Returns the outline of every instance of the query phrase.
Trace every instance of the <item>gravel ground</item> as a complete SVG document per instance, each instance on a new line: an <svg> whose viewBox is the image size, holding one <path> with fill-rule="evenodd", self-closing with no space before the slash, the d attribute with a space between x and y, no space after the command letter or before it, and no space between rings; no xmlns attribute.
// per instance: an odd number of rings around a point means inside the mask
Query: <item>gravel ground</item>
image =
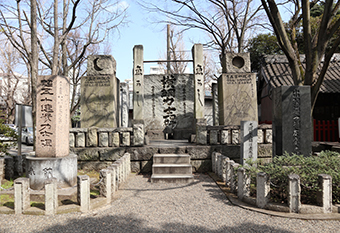
<svg viewBox="0 0 340 233"><path fill-rule="evenodd" d="M283 233L294 232L340 232L340 221L311 221L274 217L243 209L232 205L210 177L203 174L197 174L193 183L188 185L170 184L152 184L148 181L150 177L140 175L130 178L118 194L120 197L109 206L83 214L75 213L53 216L0 215L0 232L125 232L218 232L279 232Z"/></svg>

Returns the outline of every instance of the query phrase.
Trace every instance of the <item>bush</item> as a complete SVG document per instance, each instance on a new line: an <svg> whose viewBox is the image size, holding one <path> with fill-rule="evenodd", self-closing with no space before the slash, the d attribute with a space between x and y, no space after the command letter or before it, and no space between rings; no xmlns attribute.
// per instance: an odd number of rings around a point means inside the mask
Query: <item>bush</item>
<svg viewBox="0 0 340 233"><path fill-rule="evenodd" d="M269 174L271 186L271 200L275 202L287 203L288 174L296 174L300 176L301 188L301 200L303 204L316 204L316 199L317 191L319 191L318 182L318 174L326 174L332 176L333 204L340 203L340 175L338 171L340 171L340 154L332 151L325 151L316 156L311 156L305 157L302 155L292 155L286 154L282 156L278 156L274 157L272 163L261 165L259 161L256 161L257 167L251 167L249 173L251 174L252 180L256 179L256 173L262 171Z"/></svg>
<svg viewBox="0 0 340 233"><path fill-rule="evenodd" d="M5 119L0 119L0 131L1 137L8 138L6 139L11 139L10 141L4 140L0 140L0 155L8 154L8 152L9 148L15 145L18 137L15 131L8 126L8 125L3 124L4 120Z"/></svg>

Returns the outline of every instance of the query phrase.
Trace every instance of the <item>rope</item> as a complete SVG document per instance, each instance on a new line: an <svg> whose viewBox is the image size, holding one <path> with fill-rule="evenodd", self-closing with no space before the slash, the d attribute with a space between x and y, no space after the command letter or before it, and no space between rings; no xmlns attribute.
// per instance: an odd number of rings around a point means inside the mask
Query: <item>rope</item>
<svg viewBox="0 0 340 233"><path fill-rule="evenodd" d="M281 188L285 186L286 185L282 185L278 186L280 185L274 185L276 184L272 183L272 181L270 181L270 185L277 188Z"/></svg>
<svg viewBox="0 0 340 233"><path fill-rule="evenodd" d="M10 191L14 190L14 187L11 187L7 189L5 189L1 187L0 188L2 191Z"/></svg>
<svg viewBox="0 0 340 233"><path fill-rule="evenodd" d="M96 186L99 185L103 180L103 178L101 178L99 182L95 184L92 185Z"/></svg>

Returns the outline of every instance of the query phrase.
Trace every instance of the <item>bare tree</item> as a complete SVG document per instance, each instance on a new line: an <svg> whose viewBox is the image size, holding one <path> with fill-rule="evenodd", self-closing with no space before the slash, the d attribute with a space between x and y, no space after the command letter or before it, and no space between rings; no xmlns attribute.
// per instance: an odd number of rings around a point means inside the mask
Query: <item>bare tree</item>
<svg viewBox="0 0 340 233"><path fill-rule="evenodd" d="M261 6L256 5L255 0L205 0L201 1L187 0L171 0L168 6L162 5L158 2L152 3L143 1L142 5L150 12L160 13L167 16L165 20L160 19L156 19L157 22L164 23L168 23L170 20L173 25L184 28L181 30L198 29L204 31L209 35L210 39L206 46L211 47L218 50L221 58L225 52L237 50L237 52L242 52L246 46L246 40L247 34L250 30L263 25L258 23L257 21L260 15Z"/></svg>
<svg viewBox="0 0 340 233"><path fill-rule="evenodd" d="M311 27L310 12L311 6L320 1L316 0L311 1L307 0L297 1L291 1L294 5L295 12L294 13L290 25L292 29L293 35L289 37L276 2L273 0L261 0L279 43L280 46L287 58L291 69L294 82L295 85L306 85L311 86L312 112L313 111L319 91L332 57L337 50L340 44L340 37L338 37L334 40L331 38L339 32L340 24L340 17L335 17L340 7L340 1L327 0L324 4L324 9L321 20L314 33L312 33ZM297 25L302 22L303 39L305 55L305 68L304 68L300 59L295 33ZM331 49L326 50L327 47ZM316 72L320 69L319 73Z"/></svg>

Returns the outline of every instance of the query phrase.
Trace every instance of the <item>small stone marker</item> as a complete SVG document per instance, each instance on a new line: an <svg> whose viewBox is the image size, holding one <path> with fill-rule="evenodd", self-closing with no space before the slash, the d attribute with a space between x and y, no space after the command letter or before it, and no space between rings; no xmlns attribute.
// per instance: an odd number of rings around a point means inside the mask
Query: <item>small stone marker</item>
<svg viewBox="0 0 340 233"><path fill-rule="evenodd" d="M70 119L69 102L70 95L69 86L69 79L66 77L53 75L51 76L38 76L37 83L37 101L36 124L36 130L35 153L36 157L65 157L69 155L69 123Z"/></svg>
<svg viewBox="0 0 340 233"><path fill-rule="evenodd" d="M311 111L311 103L310 86L282 86L274 89L273 96L273 156L284 154L286 152L290 154L293 153L300 155L309 156L313 150L311 145L313 132L312 130Z"/></svg>
<svg viewBox="0 0 340 233"><path fill-rule="evenodd" d="M203 69L204 71L203 56L203 45L201 44L195 44L192 49L193 64L194 78L195 97L194 108L194 118L197 119L203 119L204 117L204 98L205 94L204 89L204 76Z"/></svg>
<svg viewBox="0 0 340 233"><path fill-rule="evenodd" d="M121 98L120 99L121 117L121 122L120 126L123 127L128 127L129 119L130 98L129 91L129 87L128 83L120 83L120 94Z"/></svg>
<svg viewBox="0 0 340 233"><path fill-rule="evenodd" d="M117 109L119 97L118 92L118 81L116 77L116 61L112 56L104 55L92 55L88 57L87 70L87 76L83 77L81 81L81 120L83 129L93 126L103 128L107 127L114 128L118 126L119 113Z"/></svg>
<svg viewBox="0 0 340 233"><path fill-rule="evenodd" d="M257 126L258 126L257 121L241 121L241 141L240 150L241 148L240 155L240 161L241 165L245 165L246 164L246 160L251 159L254 161L257 159L257 140L257 131L258 133Z"/></svg>
<svg viewBox="0 0 340 233"><path fill-rule="evenodd" d="M143 46L141 45L135 45L133 49L133 102L133 119L136 120L144 120L144 69L143 60L144 62L143 53Z"/></svg>
<svg viewBox="0 0 340 233"><path fill-rule="evenodd" d="M89 176L85 175L82 175L77 177L77 200L80 206L80 211L83 212L90 210L90 180Z"/></svg>
<svg viewBox="0 0 340 233"><path fill-rule="evenodd" d="M21 214L27 209L30 207L30 196L28 188L29 188L29 178L19 178L14 181L14 205L15 214Z"/></svg>

